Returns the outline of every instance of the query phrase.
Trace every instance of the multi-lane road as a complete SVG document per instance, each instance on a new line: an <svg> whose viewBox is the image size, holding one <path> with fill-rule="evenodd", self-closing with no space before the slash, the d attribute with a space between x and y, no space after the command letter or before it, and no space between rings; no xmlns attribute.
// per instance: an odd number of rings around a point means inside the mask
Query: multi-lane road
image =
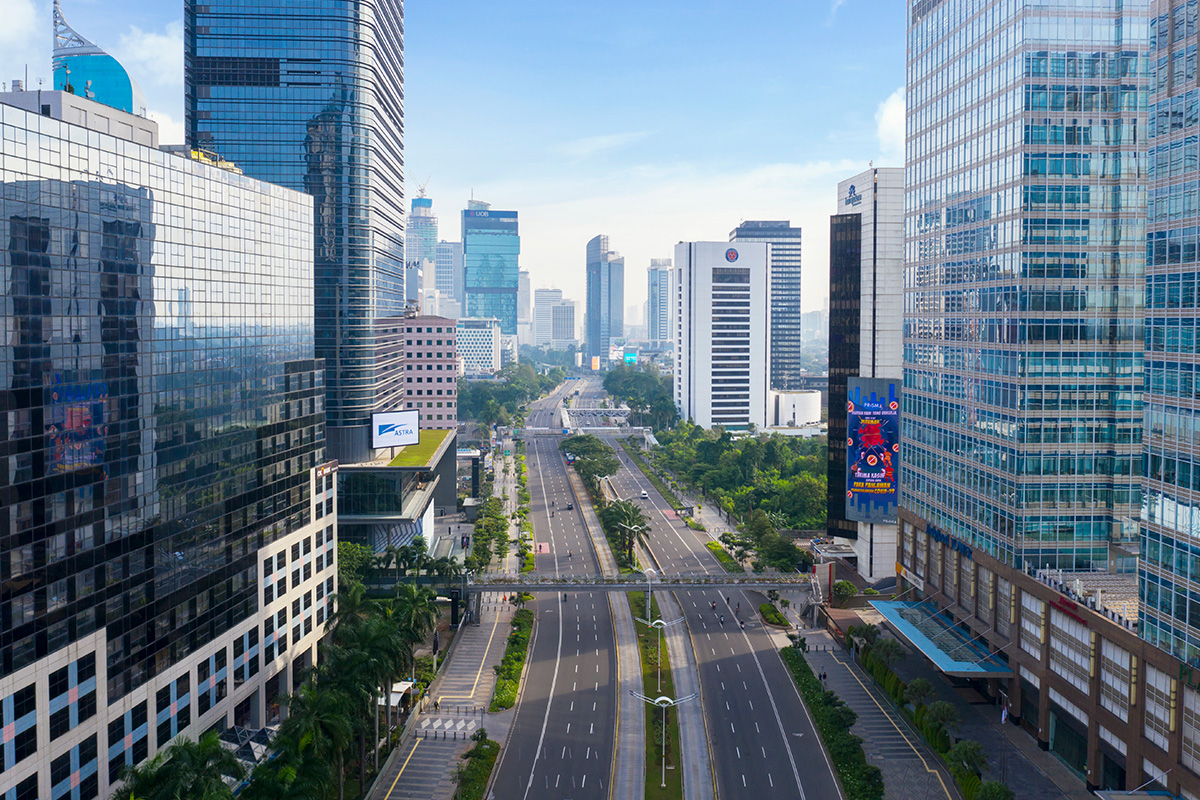
<svg viewBox="0 0 1200 800"><path fill-rule="evenodd" d="M537 616L528 667L509 739L498 764L493 789L497 798L571 798L579 800L608 798L616 726L615 641L608 596L600 593L537 594L529 606ZM527 469L538 573L558 576L599 574L600 570L580 509L566 510L567 502L575 503L567 477L565 460L558 450L559 437L531 437L526 440ZM561 401L562 391L532 405L528 416L529 426L555 427L554 410Z"/></svg>
<svg viewBox="0 0 1200 800"><path fill-rule="evenodd" d="M677 591L673 594L683 611L700 681L703 714L717 798L758 797L836 800L842 796L809 716L756 610L762 599L755 592ZM609 798L616 728L615 638L608 597L598 593L539 594L530 605L537 616L529 665L509 739L498 764L494 789L497 798ZM566 502L575 502L556 435L526 437L528 480L539 574L592 576L601 572L580 508L565 510ZM705 544L707 535L687 528L611 437L622 467L611 483L618 494L640 504L652 524L646 545L663 573L724 572ZM531 405L527 420L530 427L555 429L562 397L579 389L575 404L595 407L604 394L597 381L569 381L552 395Z"/></svg>

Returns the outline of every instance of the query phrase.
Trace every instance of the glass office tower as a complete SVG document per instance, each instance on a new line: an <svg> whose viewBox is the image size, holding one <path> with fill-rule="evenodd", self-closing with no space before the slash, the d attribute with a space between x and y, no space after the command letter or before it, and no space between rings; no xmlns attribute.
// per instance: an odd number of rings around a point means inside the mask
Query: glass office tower
<svg viewBox="0 0 1200 800"><path fill-rule="evenodd" d="M438 241L438 218L432 209L433 199L422 196L412 198L410 214L407 221L406 238L406 263L420 263L427 259L436 261Z"/></svg>
<svg viewBox="0 0 1200 800"><path fill-rule="evenodd" d="M517 212L492 210L489 204L472 200L462 214L462 239L464 316L470 318L493 318L500 321L500 333L512 336L517 335L520 243Z"/></svg>
<svg viewBox="0 0 1200 800"><path fill-rule="evenodd" d="M919 0L909 4L907 83L907 163L902 506L910 527L934 527L1011 565L1079 569L1105 566L1111 543L1135 540L1141 503L1142 349L1140 326L1144 264L1147 0L977 0L952 2Z"/></svg>
<svg viewBox="0 0 1200 800"><path fill-rule="evenodd" d="M652 258L647 273L647 309L646 314L647 338L654 349L666 348L673 344L674 296L671 283L673 272L671 259L660 259Z"/></svg>
<svg viewBox="0 0 1200 800"><path fill-rule="evenodd" d="M609 239L607 235L598 235L588 242L586 250L586 356L591 357L600 356L602 365L608 361L613 340L624 340L624 258L609 249Z"/></svg>
<svg viewBox="0 0 1200 800"><path fill-rule="evenodd" d="M323 372L313 352L312 203L306 195L9 105L0 94L0 141L4 141L0 207L0 480L0 708L3 720L0 797L107 797L122 768L151 756L176 736L234 725L266 726L276 697L290 690L288 671L311 661L335 578L333 517L324 514L319 470L324 462ZM294 580L275 586L261 578L277 568L286 576L289 548L306 555L290 562ZM98 122L111 113L92 102L75 117ZM306 595L305 612L289 619L287 608Z"/></svg>
<svg viewBox="0 0 1200 800"><path fill-rule="evenodd" d="M772 389L797 390L805 388L802 377L803 325L801 302L802 274L801 250L802 246L802 230L784 221L745 221L732 231L730 237L730 242L765 242L771 244L771 330L770 385Z"/></svg>
<svg viewBox="0 0 1200 800"><path fill-rule="evenodd" d="M1195 410L1200 391L1196 370L1198 306L1196 284L1200 266L1196 245L1200 222L1197 181L1200 176L1200 92L1197 88L1197 4L1154 2L1150 26L1149 190L1146 275L1145 349L1146 353L1145 438L1146 468L1139 581L1141 635L1190 665L1200 665L1200 475L1200 459L1192 450L1200 440L1200 415Z"/></svg>
<svg viewBox="0 0 1200 800"><path fill-rule="evenodd" d="M346 463L368 459L370 414L380 408L381 392L376 383L374 319L404 313L403 88L403 0L366 0L353 4L324 0L296 4L285 0L185 0L185 110L187 143L235 162L247 175L307 192L315 198L315 317L316 357L326 359L327 405L330 455Z"/></svg>

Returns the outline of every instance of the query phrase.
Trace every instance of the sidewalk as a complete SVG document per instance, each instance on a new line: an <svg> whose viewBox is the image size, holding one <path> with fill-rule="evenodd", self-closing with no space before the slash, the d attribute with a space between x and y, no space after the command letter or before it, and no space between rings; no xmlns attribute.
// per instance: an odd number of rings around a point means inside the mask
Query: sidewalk
<svg viewBox="0 0 1200 800"><path fill-rule="evenodd" d="M388 759L371 793L372 800L450 800L456 788L454 773L462 755L472 744L468 738L479 727L485 727L489 737L505 746L514 710L497 713L487 713L495 680L494 666L502 660L512 614L512 605L502 602L499 594L487 593L481 601L481 611L486 622L478 626L466 626L459 631L455 649L431 689L430 697L437 701L438 709L427 699L404 740Z"/></svg>

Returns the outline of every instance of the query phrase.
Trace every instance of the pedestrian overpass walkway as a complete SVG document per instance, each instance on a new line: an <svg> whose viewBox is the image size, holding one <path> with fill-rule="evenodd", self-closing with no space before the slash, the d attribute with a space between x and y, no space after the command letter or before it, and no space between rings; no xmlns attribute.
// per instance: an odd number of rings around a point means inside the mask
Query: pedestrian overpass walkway
<svg viewBox="0 0 1200 800"><path fill-rule="evenodd" d="M574 591L640 591L647 589L647 577L640 574L627 574L614 577L594 576L580 576L560 577L525 574L487 573L477 576L467 576L466 589L501 592ZM698 573L653 576L653 589L718 589L787 590L810 589L807 575L734 576Z"/></svg>

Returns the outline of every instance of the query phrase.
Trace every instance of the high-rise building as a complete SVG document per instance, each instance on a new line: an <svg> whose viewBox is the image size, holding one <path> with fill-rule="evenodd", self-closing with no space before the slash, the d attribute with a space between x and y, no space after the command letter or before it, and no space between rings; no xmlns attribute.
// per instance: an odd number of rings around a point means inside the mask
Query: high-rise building
<svg viewBox="0 0 1200 800"><path fill-rule="evenodd" d="M406 331L405 363L406 407L420 411L420 427L433 429L455 429L457 425L457 324L455 319L431 316L414 316L404 320Z"/></svg>
<svg viewBox="0 0 1200 800"><path fill-rule="evenodd" d="M110 55L73 29L62 14L59 0L53 0L54 45L52 61L54 90L76 95L137 116L146 117L147 109L144 93L135 79Z"/></svg>
<svg viewBox="0 0 1200 800"><path fill-rule="evenodd" d="M603 363L608 360L611 346L614 340L624 339L624 258L609 249L608 235L598 235L588 242L586 250L586 353L588 357L599 356Z"/></svg>
<svg viewBox="0 0 1200 800"><path fill-rule="evenodd" d="M647 298L646 315L647 337L652 349L666 349L673 344L674 295L672 291L672 276L671 259L651 259L647 275Z"/></svg>
<svg viewBox="0 0 1200 800"><path fill-rule="evenodd" d="M1138 595L1145 599L1139 618L1143 637L1193 666L1200 666L1200 546L1200 467L1193 455L1195 400L1200 394L1200 383L1193 379L1196 345L1195 329L1200 316L1195 285L1198 259L1196 235L1198 217L1196 180L1200 175L1200 166L1195 153L1200 126L1200 96L1194 79L1197 42L1196 8L1159 1L1151 3L1150 63L1158 65L1150 86L1149 155L1149 191L1145 303L1145 357L1146 379L1144 444L1145 484L1142 505ZM1184 63L1182 74L1162 65Z"/></svg>
<svg viewBox="0 0 1200 800"><path fill-rule="evenodd" d="M770 311L771 348L770 381L772 389L797 390L804 388L801 372L802 364L802 324L801 291L802 282L801 229L785 221L744 221L730 233L730 242L765 242L771 245L770 255L772 300Z"/></svg>
<svg viewBox="0 0 1200 800"><path fill-rule="evenodd" d="M411 199L411 208L407 222L405 238L405 263L422 262L427 259L436 260L438 244L438 217L432 212L433 199L422 195Z"/></svg>
<svg viewBox="0 0 1200 800"><path fill-rule="evenodd" d="M313 202L307 195L104 132L154 126L150 122L63 92L0 94L0 141L24 143L26 156L4 159L0 188L0 329L0 449L4 450L0 497L0 727L0 797L108 797L123 768L153 756L176 737L234 725L261 728L279 719L278 698L312 662L336 586L333 468L325 459L322 363L313 355ZM41 100L26 112L8 103L39 95ZM94 128L53 119L60 114Z"/></svg>
<svg viewBox="0 0 1200 800"><path fill-rule="evenodd" d="M1188 154L1197 134L1195 73L1196 15L1187 3L1054 0L911 1L908 7L905 311L898 572L903 601L872 603L889 624L949 676L963 676L1003 706L1007 719L1035 737L1095 789L1166 791L1177 797L1200 797L1200 682L1189 644L1186 613L1194 598L1196 552L1189 538L1191 464L1177 445L1187 424L1189 288L1196 163ZM1141 529L1141 595L1132 567Z"/></svg>
<svg viewBox="0 0 1200 800"><path fill-rule="evenodd" d="M534 291L534 345L540 347L547 347L553 338L552 306L556 303L563 301L563 292L558 289L541 288Z"/></svg>
<svg viewBox="0 0 1200 800"><path fill-rule="evenodd" d="M315 208L315 319L316 357L325 359L329 455L345 463L370 458L370 416L382 407L375 375L374 319L404 313L403 70L403 0L374 0L354 5L324 0L299 5L281 0L216 0L184 4L185 123L187 143L235 162L248 175L312 194Z"/></svg>
<svg viewBox="0 0 1200 800"><path fill-rule="evenodd" d="M574 301L566 300L560 300L550 304L550 315L551 337L548 346L553 349L566 349L577 346L575 317L576 307Z"/></svg>
<svg viewBox="0 0 1200 800"><path fill-rule="evenodd" d="M501 333L512 336L517 334L518 310L520 241L518 223L518 212L492 210L488 203L472 200L462 214L462 235L464 300L463 313L473 318L494 318L499 320Z"/></svg>
<svg viewBox="0 0 1200 800"><path fill-rule="evenodd" d="M532 319L530 275L528 271L520 269L518 277L518 321L531 321Z"/></svg>
<svg viewBox="0 0 1200 800"><path fill-rule="evenodd" d="M462 277L463 261L462 247L461 242L440 241L437 245L435 251L435 287L444 297L456 300L460 305L464 302L462 294L463 281Z"/></svg>
<svg viewBox="0 0 1200 800"><path fill-rule="evenodd" d="M465 376L491 376L502 367L502 338L499 319L461 318L457 320L457 337L458 355L462 363L462 371Z"/></svg>
<svg viewBox="0 0 1200 800"><path fill-rule="evenodd" d="M676 332L674 389L676 405L682 418L705 428L721 426L731 430L747 430L751 424L761 429L767 425L768 390L770 281L768 244L759 243L681 242L674 247L674 265L678 315Z"/></svg>
<svg viewBox="0 0 1200 800"><path fill-rule="evenodd" d="M888 378L900 383L902 376L903 275L904 257L904 168L872 168L838 184L837 213L830 218L830 308L828 456L828 531L831 536L853 539L859 574L872 582L895 576L896 522L866 522L847 519L847 428L848 378Z"/></svg>

